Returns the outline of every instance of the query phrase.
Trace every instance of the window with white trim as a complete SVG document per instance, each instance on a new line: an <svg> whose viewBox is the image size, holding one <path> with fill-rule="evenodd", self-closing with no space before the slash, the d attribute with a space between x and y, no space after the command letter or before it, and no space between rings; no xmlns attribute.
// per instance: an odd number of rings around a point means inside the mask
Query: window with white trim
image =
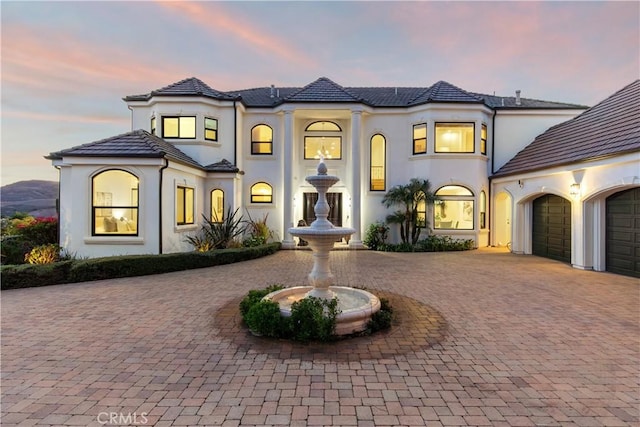
<svg viewBox="0 0 640 427"><path fill-rule="evenodd" d="M455 229L470 230L474 229L474 195L468 188L456 185L448 185L442 187L435 192L435 196L439 199L434 204L434 229Z"/></svg>
<svg viewBox="0 0 640 427"><path fill-rule="evenodd" d="M92 235L138 235L138 222L139 202L138 198L139 182L138 177L124 170L115 169L101 172L92 177Z"/></svg>

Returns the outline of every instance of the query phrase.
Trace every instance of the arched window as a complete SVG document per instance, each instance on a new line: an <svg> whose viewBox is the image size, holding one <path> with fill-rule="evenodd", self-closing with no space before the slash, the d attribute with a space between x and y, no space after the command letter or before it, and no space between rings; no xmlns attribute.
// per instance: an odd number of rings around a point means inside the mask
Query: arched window
<svg viewBox="0 0 640 427"><path fill-rule="evenodd" d="M261 124L253 127L251 131L251 153L255 155L269 155L273 154L273 132L272 128L267 125Z"/></svg>
<svg viewBox="0 0 640 427"><path fill-rule="evenodd" d="M304 159L319 159L321 155L324 159L341 159L341 153L342 129L335 123L327 121L317 121L309 125L305 128L304 145Z"/></svg>
<svg viewBox="0 0 640 427"><path fill-rule="evenodd" d="M215 189L211 191L211 222L222 222L224 219L224 194L223 190L219 189Z"/></svg>
<svg viewBox="0 0 640 427"><path fill-rule="evenodd" d="M139 178L127 171L114 169L101 172L95 175L92 179L92 235L138 235L138 202Z"/></svg>
<svg viewBox="0 0 640 427"><path fill-rule="evenodd" d="M435 192L435 195L439 200L435 202L434 219L435 229L457 229L470 230L474 229L474 194L467 188L462 186L452 185L448 185L442 187Z"/></svg>
<svg viewBox="0 0 640 427"><path fill-rule="evenodd" d="M385 169L386 157L386 139L380 134L376 134L371 138L370 145L370 191L385 191L386 187L385 175L386 175Z"/></svg>
<svg viewBox="0 0 640 427"><path fill-rule="evenodd" d="M251 203L272 203L273 191L272 186L264 182L258 182L252 186L250 191L251 197Z"/></svg>

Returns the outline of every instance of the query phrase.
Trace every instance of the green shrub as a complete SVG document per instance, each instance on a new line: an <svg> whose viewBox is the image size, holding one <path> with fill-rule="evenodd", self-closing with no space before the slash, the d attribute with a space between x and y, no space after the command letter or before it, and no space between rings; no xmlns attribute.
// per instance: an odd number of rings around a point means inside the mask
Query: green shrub
<svg viewBox="0 0 640 427"><path fill-rule="evenodd" d="M431 235L426 238L419 241L414 245L405 242L397 244L381 244L376 250L390 252L427 252L450 251L461 251L475 249L475 243L473 239L453 239L452 237L444 235Z"/></svg>
<svg viewBox="0 0 640 427"><path fill-rule="evenodd" d="M61 248L56 244L47 244L34 247L30 252L25 255L24 261L30 264L49 264L57 262L60 258L60 252Z"/></svg>
<svg viewBox="0 0 640 427"><path fill-rule="evenodd" d="M58 220L54 217L40 217L36 218L19 214L9 219L3 219L2 224L1 259L2 265L17 264L22 264L26 262L25 257L37 246L52 244L58 244Z"/></svg>
<svg viewBox="0 0 640 427"><path fill-rule="evenodd" d="M25 264L25 254L29 253L33 249L35 245L31 242L18 235L11 235L7 236L3 236L1 242L1 261L2 265L10 265Z"/></svg>
<svg viewBox="0 0 640 427"><path fill-rule="evenodd" d="M380 247L385 244L388 236L389 228L385 223L381 222L377 222L370 225L366 232L365 238L363 242L369 249L376 250Z"/></svg>
<svg viewBox="0 0 640 427"><path fill-rule="evenodd" d="M289 324L291 328L291 337L296 340L306 342L311 340L326 341L332 340L334 336L336 322L336 318L339 313L337 305L338 299L326 300L309 296L293 303L291 307L291 314Z"/></svg>
<svg viewBox="0 0 640 427"><path fill-rule="evenodd" d="M247 209L247 215L249 219L246 222L246 231L248 235L243 241L243 246L250 247L265 244L274 238L274 233L267 225L268 214L266 214L260 219L254 220Z"/></svg>
<svg viewBox="0 0 640 427"><path fill-rule="evenodd" d="M69 283L69 271L74 261L62 261L51 264L32 264L8 265L0 267L1 283L2 290L44 286Z"/></svg>
<svg viewBox="0 0 640 427"><path fill-rule="evenodd" d="M238 208L234 211L229 207L223 220L219 221L215 218L213 222L204 215L202 216L205 222L198 234L193 236L186 236L186 241L194 246L195 250L203 252L215 249L223 249L240 246L235 244L235 239L246 231L246 224L241 215L238 216Z"/></svg>
<svg viewBox="0 0 640 427"><path fill-rule="evenodd" d="M252 305L248 311L243 317L247 325L252 332L258 335L269 337L278 338L287 336L290 329L288 325L289 318L282 316L278 303L270 300L259 300L257 303Z"/></svg>
<svg viewBox="0 0 640 427"><path fill-rule="evenodd" d="M153 255L133 255L77 260L62 261L45 265L5 265L0 269L1 289L8 289L64 283L78 282L155 274L221 265L253 259L275 253L280 247L280 242L256 247L220 250L205 252L195 252ZM44 277L48 274L54 275L51 279Z"/></svg>
<svg viewBox="0 0 640 427"><path fill-rule="evenodd" d="M370 333L376 332L382 330L388 329L391 327L393 316L393 310L388 299L384 298L380 298L381 307L379 311L373 314L370 320L367 325L367 327Z"/></svg>
<svg viewBox="0 0 640 427"><path fill-rule="evenodd" d="M419 251L429 252L444 251L456 251L469 250L474 248L474 241L471 239L464 240L460 239L453 239L452 237L444 235L432 235L418 242L417 247Z"/></svg>
<svg viewBox="0 0 640 427"><path fill-rule="evenodd" d="M264 289L260 289L250 290L248 294L241 300L240 305L240 312L244 317L254 305L258 303L267 295L272 292L283 289L285 286L273 284Z"/></svg>

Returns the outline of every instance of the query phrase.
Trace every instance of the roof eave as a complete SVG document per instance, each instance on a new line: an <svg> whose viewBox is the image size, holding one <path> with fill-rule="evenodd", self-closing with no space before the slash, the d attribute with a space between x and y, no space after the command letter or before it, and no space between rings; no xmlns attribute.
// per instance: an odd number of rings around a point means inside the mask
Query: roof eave
<svg viewBox="0 0 640 427"><path fill-rule="evenodd" d="M494 179L507 177L549 169L565 166L578 164L598 161L633 153L639 151L636 149L623 150L623 151L585 158L545 165L503 173L498 173L494 174L489 177L490 180Z"/></svg>

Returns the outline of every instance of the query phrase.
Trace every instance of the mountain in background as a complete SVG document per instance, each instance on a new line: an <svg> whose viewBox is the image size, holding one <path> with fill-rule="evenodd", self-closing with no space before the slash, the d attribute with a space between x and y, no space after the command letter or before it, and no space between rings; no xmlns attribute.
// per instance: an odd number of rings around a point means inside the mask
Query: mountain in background
<svg viewBox="0 0 640 427"><path fill-rule="evenodd" d="M3 217L9 217L18 212L27 213L35 217L57 216L56 207L56 200L58 197L59 185L58 181L32 180L27 181L21 181L0 187L0 215Z"/></svg>

